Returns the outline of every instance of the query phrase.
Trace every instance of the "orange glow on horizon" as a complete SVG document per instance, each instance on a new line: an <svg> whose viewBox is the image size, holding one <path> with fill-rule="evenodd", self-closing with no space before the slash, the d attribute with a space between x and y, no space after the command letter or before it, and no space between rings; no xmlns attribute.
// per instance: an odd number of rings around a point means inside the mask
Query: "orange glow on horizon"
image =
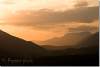
<svg viewBox="0 0 100 67"><path fill-rule="evenodd" d="M23 39L29 41L43 41L56 37L60 37L64 35L60 33L51 32L50 30L50 32L48 31L43 31L31 29L23 27L10 26L8 25L9 26L3 25L5 26L0 25L0 29L12 35ZM60 36L60 34L61 34L61 35Z"/></svg>
<svg viewBox="0 0 100 67"><path fill-rule="evenodd" d="M95 21L95 22L89 24L87 23L88 24L84 23L78 23L80 24L76 23L71 23L66 25L66 28L60 27L54 28L56 29L47 30L33 29L35 28L26 27L22 26L24 27L9 25L0 25L0 29L3 30L8 33L12 35L26 40L31 41L43 41L54 38L59 37L65 36L64 35L64 34L69 32L69 28L76 28L83 25L84 26L85 25L86 27L86 25L94 27L97 27L98 29L98 23L97 22L99 21Z"/></svg>

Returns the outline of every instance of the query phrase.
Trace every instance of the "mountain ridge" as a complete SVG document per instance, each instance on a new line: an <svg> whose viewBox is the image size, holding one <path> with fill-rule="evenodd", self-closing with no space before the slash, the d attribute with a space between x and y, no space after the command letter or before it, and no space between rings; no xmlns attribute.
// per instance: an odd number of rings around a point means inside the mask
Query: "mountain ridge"
<svg viewBox="0 0 100 67"><path fill-rule="evenodd" d="M22 56L34 56L39 54L40 55L44 50L45 49L41 47L34 43L30 41L26 41L24 40L11 35L5 32L0 30L0 52L3 54L0 55L1 57L4 53L5 56L19 56L17 55ZM34 55L34 53L35 53L35 54Z"/></svg>
<svg viewBox="0 0 100 67"><path fill-rule="evenodd" d="M50 47L55 46L53 47L58 47L59 50L59 47L63 47L63 46L67 47L71 47L74 46L80 42L78 41L81 41L89 36L93 35L89 32L83 32L81 33L72 33L66 34L62 37L50 39L46 41L42 42L43 43L46 45L43 45L43 47L48 48L48 44ZM76 38L77 38L77 39L76 40Z"/></svg>

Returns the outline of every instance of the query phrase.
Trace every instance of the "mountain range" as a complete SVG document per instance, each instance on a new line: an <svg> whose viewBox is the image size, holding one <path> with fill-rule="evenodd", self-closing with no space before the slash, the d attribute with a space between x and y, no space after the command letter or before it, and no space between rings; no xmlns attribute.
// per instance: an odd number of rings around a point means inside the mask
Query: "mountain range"
<svg viewBox="0 0 100 67"><path fill-rule="evenodd" d="M54 54L60 55L64 54L65 55L92 55L90 54L94 55L92 54L98 54L99 52L99 34L97 31L97 33L89 35L82 40L81 40L77 43L75 43L75 45L70 47L62 46L56 46L58 47L54 46L49 46L45 45L42 47L49 49L47 50L51 50L55 53ZM65 44L67 44L66 42ZM72 40L72 42L73 42L73 41ZM58 48L58 49L57 50L57 48Z"/></svg>
<svg viewBox="0 0 100 67"><path fill-rule="evenodd" d="M76 45L81 41L85 39L89 36L92 35L90 32L78 32L74 33L68 33L61 37L57 38L53 38L46 41L40 42L45 45L42 45L46 48L51 49L55 49L53 50L57 49L59 50L60 49L65 49L63 48L74 46ZM65 46L66 46L67 47L65 47Z"/></svg>
<svg viewBox="0 0 100 67"><path fill-rule="evenodd" d="M88 35L83 33L83 34L79 35L81 34L72 34L74 35L70 34L68 36L68 34L61 38L65 38L63 40L59 39L55 42L58 42L57 44L59 44L59 40L60 41L64 41L64 45L66 45L70 44L71 42L70 40L76 44L72 47L70 47L64 46L60 48L66 47L63 49L51 50L47 50L48 48L44 46L39 46L39 45L34 43L30 41L26 41L17 37L11 35L1 30L0 31L0 65L15 65L13 64L18 65L16 64L26 65L28 64L26 63L25 64L19 63L9 64L8 60L5 61L7 62L2 62L6 59L4 58L14 58L16 62L16 59L21 58L23 62L24 59L23 58L28 58L32 59L32 63L28 63L29 66L30 64L33 65L61 65L84 65L82 66L89 65L98 65L99 61L98 62L99 58L99 34L98 32L94 34L89 35L91 34L89 33ZM51 48L56 48L56 45L55 47L51 46ZM65 39L68 37L69 39ZM78 39L75 39L76 37ZM63 45L63 43L60 44ZM74 41L75 40L75 43ZM81 41L78 41L79 40ZM69 43L68 42L69 40Z"/></svg>

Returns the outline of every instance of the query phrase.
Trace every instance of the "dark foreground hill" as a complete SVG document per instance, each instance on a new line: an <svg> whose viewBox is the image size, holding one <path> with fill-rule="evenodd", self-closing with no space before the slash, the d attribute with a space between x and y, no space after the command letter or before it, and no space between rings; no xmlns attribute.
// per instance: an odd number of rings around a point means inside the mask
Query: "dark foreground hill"
<svg viewBox="0 0 100 67"><path fill-rule="evenodd" d="M86 66L84 65L96 66L100 63L98 62L99 58L98 53L99 49L99 40L98 38L99 34L97 33L88 37L84 40L78 43L76 47L72 48L68 48L56 51L50 51L43 48L34 43L27 41L24 40L13 36L8 34L8 33L1 31L0 32L0 65L31 65L36 66L34 65L38 66L42 65L44 66L48 65L49 66L54 65L58 66L60 65L73 66L73 65L80 66L78 65Z"/></svg>
<svg viewBox="0 0 100 67"><path fill-rule="evenodd" d="M29 41L26 41L22 39L15 37L5 32L1 31L0 32L0 56L3 57L1 56L5 57L3 56L7 57L5 56L13 57L17 57L15 56L20 57L26 56L27 57L33 56L37 55L35 56L41 55L42 52L44 52L44 49L36 44Z"/></svg>

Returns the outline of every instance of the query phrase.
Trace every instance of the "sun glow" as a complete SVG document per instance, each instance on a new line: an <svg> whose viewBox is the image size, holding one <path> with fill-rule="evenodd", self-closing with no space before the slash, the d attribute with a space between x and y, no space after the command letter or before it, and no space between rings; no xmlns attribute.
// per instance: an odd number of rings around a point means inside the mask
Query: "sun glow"
<svg viewBox="0 0 100 67"><path fill-rule="evenodd" d="M7 16L9 12L9 10L6 4L4 4L4 0L0 0L0 21L4 21Z"/></svg>
<svg viewBox="0 0 100 67"><path fill-rule="evenodd" d="M4 18L5 14L4 6L1 4L0 5L0 20Z"/></svg>
<svg viewBox="0 0 100 67"><path fill-rule="evenodd" d="M48 31L40 31L40 30L35 30L35 29L32 29L28 27L19 27L19 26L12 26L12 25L0 25L0 29L2 30L9 33L10 34L17 37L24 39L24 40L27 40L27 41L36 41L37 42L37 41L44 41L55 37L60 37L64 35L60 35L60 33L55 33L51 31L48 32ZM60 36L59 35L60 35Z"/></svg>

